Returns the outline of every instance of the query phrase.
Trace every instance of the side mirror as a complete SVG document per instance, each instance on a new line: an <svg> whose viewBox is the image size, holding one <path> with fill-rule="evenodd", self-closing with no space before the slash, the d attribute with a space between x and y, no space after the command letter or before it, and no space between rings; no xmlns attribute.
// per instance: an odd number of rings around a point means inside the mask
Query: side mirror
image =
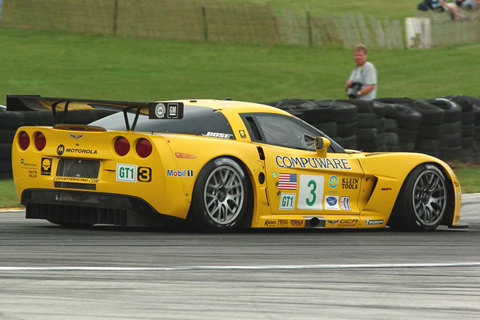
<svg viewBox="0 0 480 320"><path fill-rule="evenodd" d="M330 145L331 144L329 140L323 137L318 137L316 138L315 139L315 148L318 156L323 158L327 157L327 149Z"/></svg>

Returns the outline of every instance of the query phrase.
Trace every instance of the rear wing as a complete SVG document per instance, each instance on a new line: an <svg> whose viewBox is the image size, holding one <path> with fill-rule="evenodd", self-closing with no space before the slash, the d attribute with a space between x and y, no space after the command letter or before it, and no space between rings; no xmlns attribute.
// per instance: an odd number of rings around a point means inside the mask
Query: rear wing
<svg viewBox="0 0 480 320"><path fill-rule="evenodd" d="M79 99L44 97L37 95L7 95L7 111L31 111L52 110L55 124L61 124L63 119L65 119L69 110L101 109L106 110L123 111L127 130L134 130L140 113L148 114L150 119L183 119L184 105L182 102L133 102L117 101L101 100ZM127 113L133 111L136 115L131 127L129 123Z"/></svg>

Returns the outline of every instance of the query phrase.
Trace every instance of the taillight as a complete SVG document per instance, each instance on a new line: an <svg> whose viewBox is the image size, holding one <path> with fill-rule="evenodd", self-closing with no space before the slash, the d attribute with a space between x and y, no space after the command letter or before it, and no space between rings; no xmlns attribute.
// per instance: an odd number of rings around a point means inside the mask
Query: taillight
<svg viewBox="0 0 480 320"><path fill-rule="evenodd" d="M25 131L23 131L19 134L18 141L19 145L22 150L26 150L28 147L30 143L30 139L28 135Z"/></svg>
<svg viewBox="0 0 480 320"><path fill-rule="evenodd" d="M118 137L115 142L114 144L114 148L116 153L121 156L125 156L130 150L130 145L127 139L123 137Z"/></svg>
<svg viewBox="0 0 480 320"><path fill-rule="evenodd" d="M35 134L35 146L37 149L37 150L41 151L45 148L46 144L46 138L44 134L40 132L39 132Z"/></svg>
<svg viewBox="0 0 480 320"><path fill-rule="evenodd" d="M149 156L152 152L152 145L150 141L146 139L143 138L139 140L138 141L136 145L136 151L139 156L143 158L145 158Z"/></svg>

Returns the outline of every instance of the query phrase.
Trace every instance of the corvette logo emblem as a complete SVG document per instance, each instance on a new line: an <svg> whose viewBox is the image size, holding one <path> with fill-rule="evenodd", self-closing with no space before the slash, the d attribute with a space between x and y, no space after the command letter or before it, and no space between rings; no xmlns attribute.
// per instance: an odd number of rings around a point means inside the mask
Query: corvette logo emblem
<svg viewBox="0 0 480 320"><path fill-rule="evenodd" d="M71 137L75 139L77 143L76 142L76 146L79 146L78 141L78 140L84 136L83 134L76 135L71 133L69 134L70 136Z"/></svg>

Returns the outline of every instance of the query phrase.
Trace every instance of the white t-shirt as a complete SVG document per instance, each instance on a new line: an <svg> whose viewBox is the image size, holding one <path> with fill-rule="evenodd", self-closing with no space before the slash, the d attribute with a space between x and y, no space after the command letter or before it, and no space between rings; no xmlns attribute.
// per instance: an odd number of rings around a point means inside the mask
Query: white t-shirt
<svg viewBox="0 0 480 320"><path fill-rule="evenodd" d="M352 72L349 79L353 82L359 82L363 84L360 90L364 88L368 85L375 85L374 89L370 93L361 96L357 99L366 100L372 100L376 98L377 86L377 71L375 67L372 63L367 61L363 66L357 66Z"/></svg>

